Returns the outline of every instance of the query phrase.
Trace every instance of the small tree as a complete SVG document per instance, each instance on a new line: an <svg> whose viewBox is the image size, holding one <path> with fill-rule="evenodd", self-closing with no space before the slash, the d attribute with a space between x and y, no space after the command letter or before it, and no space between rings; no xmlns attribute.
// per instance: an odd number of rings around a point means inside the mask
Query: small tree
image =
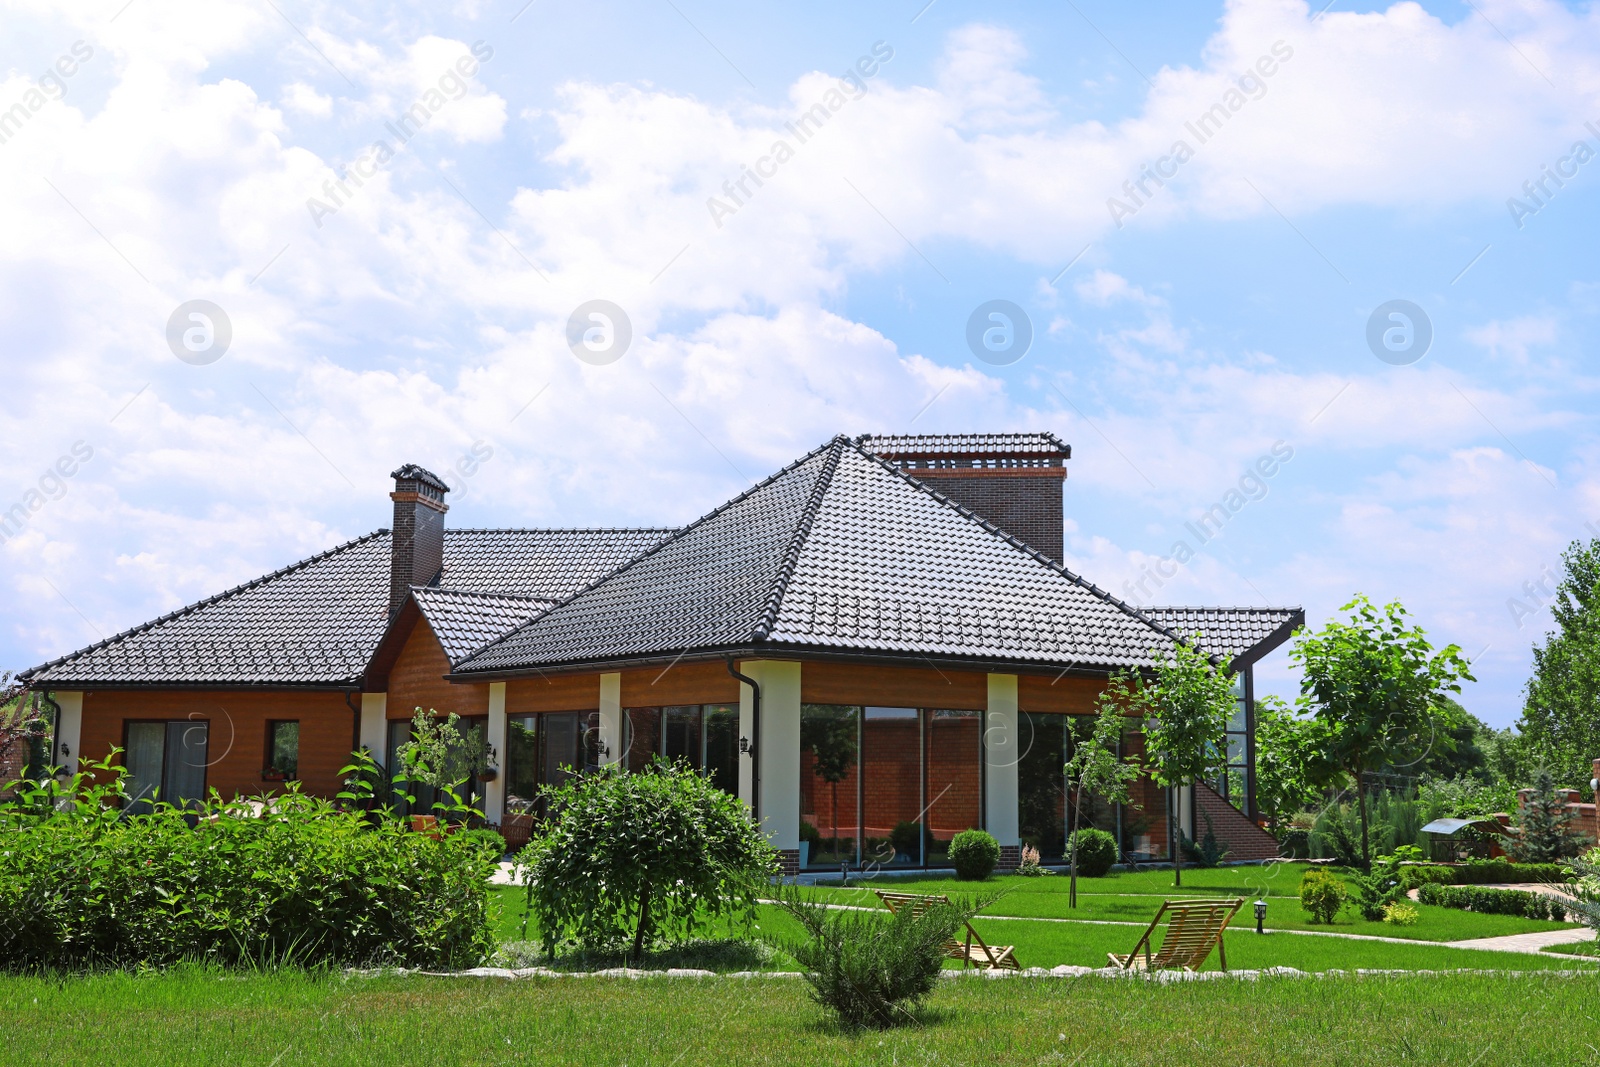
<svg viewBox="0 0 1600 1067"><path fill-rule="evenodd" d="M1137 707L1145 716L1146 761L1153 781L1169 790L1167 812L1169 852L1174 864L1175 884L1181 885L1182 854L1177 846L1176 789L1215 774L1226 759L1226 732L1236 704L1226 664L1214 662L1197 649L1200 634L1195 634L1194 643L1177 643L1170 655L1155 654L1154 670L1129 692Z"/></svg>
<svg viewBox="0 0 1600 1067"><path fill-rule="evenodd" d="M777 855L740 802L686 764L658 763L642 773L625 773L613 765L541 791L550 813L521 855L528 881L528 912L536 921L546 951L553 954L558 943L569 939L601 949L631 938L631 959L639 961L646 947L661 935L687 939L699 921L739 913L753 919L759 893L778 872Z"/></svg>
<svg viewBox="0 0 1600 1067"><path fill-rule="evenodd" d="M1075 908L1078 871L1079 822L1085 791L1114 803L1126 803L1129 799L1129 787L1140 773L1137 767L1120 759L1120 744L1126 725L1127 709L1136 703L1132 679L1126 674L1114 675L1097 699L1098 711L1088 736L1077 740L1072 755L1064 767L1066 786L1074 795L1069 861L1070 866L1069 905Z"/></svg>
<svg viewBox="0 0 1600 1067"><path fill-rule="evenodd" d="M416 707L412 721L411 740L397 748L396 758L400 765L395 781L403 780L429 786L450 796L455 803L436 799L435 808L452 811L463 807L457 794L463 783L488 768L488 750L486 738L476 730L468 728L454 710L445 718L438 717L435 711Z"/></svg>
<svg viewBox="0 0 1600 1067"><path fill-rule="evenodd" d="M1302 667L1302 703L1324 728L1323 750L1313 769L1318 784L1334 784L1347 777L1354 780L1361 823L1361 860L1364 867L1371 863L1366 775L1388 764L1403 762L1452 744L1450 730L1456 724L1445 694L1460 692L1460 680L1474 680L1458 646L1452 644L1435 653L1422 628L1410 625L1406 611L1398 601L1386 605L1381 615L1367 597L1359 595L1339 610L1349 613L1349 621L1331 620L1319 634L1300 630L1289 657Z"/></svg>
<svg viewBox="0 0 1600 1067"><path fill-rule="evenodd" d="M1537 863L1557 862L1576 853L1577 845L1569 826L1574 814L1567 808L1564 792L1557 789L1552 772L1547 767L1536 771L1531 794L1523 800L1519 815L1519 833L1509 841L1512 858L1518 862Z"/></svg>

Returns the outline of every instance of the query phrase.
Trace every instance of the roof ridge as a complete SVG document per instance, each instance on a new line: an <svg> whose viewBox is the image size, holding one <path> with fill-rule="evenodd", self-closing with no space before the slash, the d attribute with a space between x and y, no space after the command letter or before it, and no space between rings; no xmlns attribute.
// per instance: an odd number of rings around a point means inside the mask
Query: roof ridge
<svg viewBox="0 0 1600 1067"><path fill-rule="evenodd" d="M1067 568L1062 562L1056 561L979 514L936 490L922 481L866 449L859 440L852 444L859 453L931 497L975 522L988 531L1022 551L1047 567L1058 572L1087 591L1137 619L1164 636L1186 645L1190 643L1188 639L1148 617L1135 608Z"/></svg>
<svg viewBox="0 0 1600 1067"><path fill-rule="evenodd" d="M259 577L130 628L23 672L18 676L20 680L28 681L38 674L104 648L135 635L151 631L166 623L188 615L243 592L336 555L353 547L389 534L388 528L380 528L373 532L348 541Z"/></svg>
<svg viewBox="0 0 1600 1067"><path fill-rule="evenodd" d="M1293 606L1275 605L1260 606L1236 605L1154 605L1142 610L1151 611L1196 611L1217 612L1221 611L1236 612L1290 612L1301 609Z"/></svg>
<svg viewBox="0 0 1600 1067"><path fill-rule="evenodd" d="M431 594L438 593L464 597L509 599L550 603L552 598L535 596L530 594L505 593L463 589L456 587L411 585L410 589L414 592L419 591Z"/></svg>
<svg viewBox="0 0 1600 1067"><path fill-rule="evenodd" d="M781 604L797 565L799 556L809 535L815 519L838 468L844 445L849 443L849 438L841 434L835 436L826 446L831 452L814 486L797 523L790 543L780 563L761 615L753 631L754 640L765 640L775 624Z"/></svg>
<svg viewBox="0 0 1600 1067"><path fill-rule="evenodd" d="M611 571L566 597L555 602L546 610L467 656L452 670L458 670L487 649L510 638L531 624L558 610L686 536L691 531L709 521L812 459L833 444L832 440L797 459L696 519L672 530L669 536L639 553Z"/></svg>
<svg viewBox="0 0 1600 1067"><path fill-rule="evenodd" d="M446 527L445 535L469 533L670 533L679 528L663 526L664 527L516 527L494 528L466 527L460 528Z"/></svg>

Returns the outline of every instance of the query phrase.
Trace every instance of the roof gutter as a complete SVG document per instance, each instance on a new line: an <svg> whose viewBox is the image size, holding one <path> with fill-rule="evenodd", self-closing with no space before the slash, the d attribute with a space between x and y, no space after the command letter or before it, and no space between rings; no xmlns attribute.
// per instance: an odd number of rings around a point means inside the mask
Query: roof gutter
<svg viewBox="0 0 1600 1067"><path fill-rule="evenodd" d="M752 781L751 804L752 816L758 828L761 824L760 809L760 786L759 735L761 720L761 703L762 691L759 683L752 678L739 672L735 666L734 658L730 655L725 660L728 673L737 680L752 687L752 713L751 736L749 740L747 753L752 761Z"/></svg>

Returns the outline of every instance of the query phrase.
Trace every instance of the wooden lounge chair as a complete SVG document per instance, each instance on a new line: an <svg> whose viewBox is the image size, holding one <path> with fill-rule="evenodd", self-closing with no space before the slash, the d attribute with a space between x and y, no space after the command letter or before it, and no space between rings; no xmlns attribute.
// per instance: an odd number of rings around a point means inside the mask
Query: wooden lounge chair
<svg viewBox="0 0 1600 1067"><path fill-rule="evenodd" d="M1181 969L1194 972L1202 968L1214 946L1223 972L1227 970L1223 934L1230 920L1245 902L1242 898L1165 901L1129 955L1108 954L1110 964L1126 970L1144 970ZM1164 916L1169 916L1166 933L1159 950L1152 953L1150 940Z"/></svg>
<svg viewBox="0 0 1600 1067"><path fill-rule="evenodd" d="M945 951L947 958L963 960L963 967L972 966L987 969L1021 970L1012 946L988 946L968 922L964 923L966 935L965 943L954 937L947 943ZM876 894L892 914L904 908L910 908L913 915L919 917L935 904L949 904L948 898L941 895L923 895L895 893L877 890Z"/></svg>

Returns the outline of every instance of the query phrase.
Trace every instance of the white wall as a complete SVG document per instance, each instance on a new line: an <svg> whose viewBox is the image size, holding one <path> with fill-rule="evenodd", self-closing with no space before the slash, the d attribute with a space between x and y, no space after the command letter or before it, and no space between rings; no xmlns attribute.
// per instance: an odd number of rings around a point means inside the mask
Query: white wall
<svg viewBox="0 0 1600 1067"><path fill-rule="evenodd" d="M507 725L505 708L506 692L506 682L493 682L489 684L487 726L487 744L496 752L495 765L500 771L494 780L484 786L484 811L486 820L491 823L500 823L503 814L506 783Z"/></svg>
<svg viewBox="0 0 1600 1067"><path fill-rule="evenodd" d="M986 829L1002 845L1020 845L1019 782L1018 764L1022 755L1019 725L1017 675L989 674L984 730L985 814Z"/></svg>
<svg viewBox="0 0 1600 1067"><path fill-rule="evenodd" d="M601 760L603 764L620 762L625 758L623 712L621 704L621 673L601 673L599 680L599 720L602 751Z"/></svg>
<svg viewBox="0 0 1600 1067"><path fill-rule="evenodd" d="M386 693L362 693L359 734L359 744L370 751L374 758L381 763L387 758L386 747Z"/></svg>
<svg viewBox="0 0 1600 1067"><path fill-rule="evenodd" d="M799 770L801 689L801 663L750 659L739 664L739 671L755 680L762 690L762 712L759 734L754 730L753 703L750 687L741 683L740 714L740 736L757 741L760 770L760 791L758 811L763 828L774 847L781 849L799 848L800 800ZM740 757L740 798L750 804L755 794L752 759Z"/></svg>
<svg viewBox="0 0 1600 1067"><path fill-rule="evenodd" d="M56 729L56 746L51 758L51 763L64 767L69 774L76 772L79 765L82 718L83 692L53 692L49 694L61 710Z"/></svg>

